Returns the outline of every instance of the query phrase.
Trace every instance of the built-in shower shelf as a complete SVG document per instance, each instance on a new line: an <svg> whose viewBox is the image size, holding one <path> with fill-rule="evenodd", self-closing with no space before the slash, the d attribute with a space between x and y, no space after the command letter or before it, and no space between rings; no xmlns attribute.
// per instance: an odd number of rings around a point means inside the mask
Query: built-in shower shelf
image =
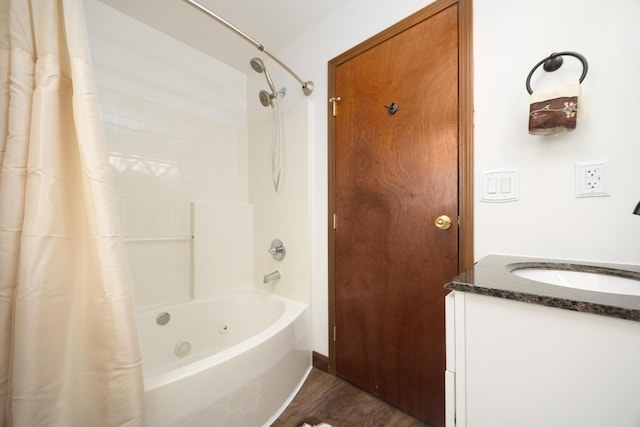
<svg viewBox="0 0 640 427"><path fill-rule="evenodd" d="M127 243L132 243L153 242L161 242L184 241L189 241L193 239L193 236L169 236L167 237L152 237L130 238L126 238L123 240Z"/></svg>

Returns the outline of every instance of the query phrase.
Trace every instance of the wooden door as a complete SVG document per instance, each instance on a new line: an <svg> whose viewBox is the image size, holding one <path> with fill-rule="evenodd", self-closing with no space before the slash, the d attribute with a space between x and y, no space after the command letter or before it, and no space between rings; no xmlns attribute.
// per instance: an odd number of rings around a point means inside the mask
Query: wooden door
<svg viewBox="0 0 640 427"><path fill-rule="evenodd" d="M459 202L459 128L458 3L447 7L335 67L335 96L340 97L335 118L334 175L333 179L335 224L333 248L335 306L335 372L340 376L435 426L444 426L444 371L445 367L444 284L457 274L459 265L458 228ZM439 229L434 222L443 214L452 219L451 228Z"/></svg>

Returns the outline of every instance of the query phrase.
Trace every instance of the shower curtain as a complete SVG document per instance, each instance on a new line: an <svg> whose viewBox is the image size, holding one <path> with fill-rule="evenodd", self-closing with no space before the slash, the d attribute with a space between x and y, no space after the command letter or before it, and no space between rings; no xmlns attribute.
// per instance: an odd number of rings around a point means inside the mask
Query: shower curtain
<svg viewBox="0 0 640 427"><path fill-rule="evenodd" d="M132 295L118 219L107 151L100 120L82 0L0 0L0 426L134 426L142 424L142 364L135 323Z"/></svg>

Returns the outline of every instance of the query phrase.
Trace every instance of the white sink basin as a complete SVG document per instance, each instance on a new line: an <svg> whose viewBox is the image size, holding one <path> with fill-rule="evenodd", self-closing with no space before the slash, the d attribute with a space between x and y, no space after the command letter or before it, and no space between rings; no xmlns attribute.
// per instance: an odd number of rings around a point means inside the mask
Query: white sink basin
<svg viewBox="0 0 640 427"><path fill-rule="evenodd" d="M629 277L624 277L603 273L566 270L549 268L521 268L510 271L514 275L528 279L559 286L605 293L640 296L640 279Z"/></svg>

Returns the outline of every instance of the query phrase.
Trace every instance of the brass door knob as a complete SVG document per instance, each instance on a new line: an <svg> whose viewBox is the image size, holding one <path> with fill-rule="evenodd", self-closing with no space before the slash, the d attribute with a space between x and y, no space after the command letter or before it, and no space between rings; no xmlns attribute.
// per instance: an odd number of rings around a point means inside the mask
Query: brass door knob
<svg viewBox="0 0 640 427"><path fill-rule="evenodd" d="M451 226L451 222L452 224L451 218L446 215L440 215L435 221L435 226L440 229L445 230L449 229Z"/></svg>

